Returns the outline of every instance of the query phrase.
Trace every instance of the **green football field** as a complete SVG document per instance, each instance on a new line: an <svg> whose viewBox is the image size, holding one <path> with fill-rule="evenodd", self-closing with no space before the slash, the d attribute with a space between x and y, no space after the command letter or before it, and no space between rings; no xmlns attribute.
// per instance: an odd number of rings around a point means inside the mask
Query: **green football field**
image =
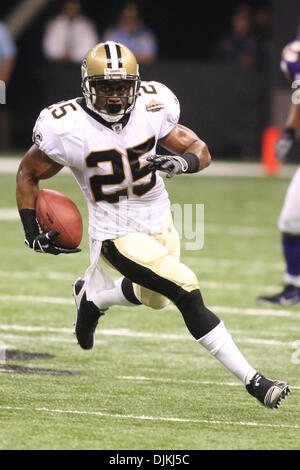
<svg viewBox="0 0 300 470"><path fill-rule="evenodd" d="M64 192L76 202L83 215L85 232L80 254L53 256L34 253L25 246L22 227L16 216L15 193L15 174L1 174L0 179L0 221L1 233L0 256L0 349L2 361L0 365L0 443L1 449L64 449L133 450L160 449L179 450L300 449L300 307L262 306L255 301L256 296L274 292L282 286L284 264L282 259L277 220L289 179L272 178L181 176L166 182L172 202L177 207L204 205L204 244L201 250L187 250L190 240L182 239L182 259L197 275L205 302L224 322L247 359L258 370L271 378L289 381L293 392L277 411L266 409L247 393L244 386L190 336L180 314L173 305L159 311L140 306L132 308L113 307L100 319L94 349L90 351L80 350L73 333L75 310L72 294L72 281L83 274L89 263L87 232L87 213L82 194L71 176L64 174L42 183L41 188L52 188ZM191 211L185 224L194 223ZM116 273L108 271L116 279Z"/></svg>

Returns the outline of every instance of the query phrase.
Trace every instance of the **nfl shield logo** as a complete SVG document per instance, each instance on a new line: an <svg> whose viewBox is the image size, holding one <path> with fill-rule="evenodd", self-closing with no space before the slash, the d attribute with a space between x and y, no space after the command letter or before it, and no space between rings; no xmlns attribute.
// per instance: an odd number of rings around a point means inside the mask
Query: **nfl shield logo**
<svg viewBox="0 0 300 470"><path fill-rule="evenodd" d="M112 125L112 129L118 134L122 131L122 127L123 127L121 123L117 123Z"/></svg>

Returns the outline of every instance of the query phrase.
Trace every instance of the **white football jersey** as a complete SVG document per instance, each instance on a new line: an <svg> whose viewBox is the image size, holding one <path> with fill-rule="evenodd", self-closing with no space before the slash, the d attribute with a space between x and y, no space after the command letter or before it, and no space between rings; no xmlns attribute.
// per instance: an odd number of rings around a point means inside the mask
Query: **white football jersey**
<svg viewBox="0 0 300 470"><path fill-rule="evenodd" d="M173 93L163 84L154 81L141 83L140 92L126 126L116 122L109 127L101 123L97 117L87 109L83 97L57 103L42 110L35 124L33 135L34 141L42 151L59 164L69 167L81 188L87 203L89 215L89 234L93 239L101 241L118 238L130 232L139 231L149 233L159 232L170 210L170 202L163 180L158 172L153 172L148 169L147 157L156 154L156 145L159 140L167 135L178 121L180 110L179 102Z"/></svg>

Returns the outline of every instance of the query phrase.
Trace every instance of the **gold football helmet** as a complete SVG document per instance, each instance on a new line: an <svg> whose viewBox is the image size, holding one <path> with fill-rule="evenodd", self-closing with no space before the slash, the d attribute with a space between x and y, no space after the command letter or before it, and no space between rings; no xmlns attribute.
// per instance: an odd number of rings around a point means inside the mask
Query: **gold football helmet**
<svg viewBox="0 0 300 470"><path fill-rule="evenodd" d="M117 122L126 114L131 112L134 107L138 93L140 84L139 67L133 53L125 46L119 43L111 41L98 44L89 51L83 60L81 68L82 80L81 86L86 102L87 107L99 115L108 122Z"/></svg>

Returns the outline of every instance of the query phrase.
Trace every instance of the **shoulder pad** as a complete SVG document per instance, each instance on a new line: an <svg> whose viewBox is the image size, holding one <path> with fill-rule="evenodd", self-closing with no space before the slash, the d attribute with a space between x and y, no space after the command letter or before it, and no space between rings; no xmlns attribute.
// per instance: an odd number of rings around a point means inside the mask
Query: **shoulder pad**
<svg viewBox="0 0 300 470"><path fill-rule="evenodd" d="M152 81L143 81L141 84L141 89L140 94L145 103L145 107L148 112L155 112L159 111L163 109L170 109L181 108L178 100L174 93L166 86L160 82Z"/></svg>
<svg viewBox="0 0 300 470"><path fill-rule="evenodd" d="M47 121L48 124L56 129L58 133L62 133L66 128L70 127L74 123L75 113L79 108L75 100L64 100L57 103L51 105L43 109L40 115L39 119Z"/></svg>

